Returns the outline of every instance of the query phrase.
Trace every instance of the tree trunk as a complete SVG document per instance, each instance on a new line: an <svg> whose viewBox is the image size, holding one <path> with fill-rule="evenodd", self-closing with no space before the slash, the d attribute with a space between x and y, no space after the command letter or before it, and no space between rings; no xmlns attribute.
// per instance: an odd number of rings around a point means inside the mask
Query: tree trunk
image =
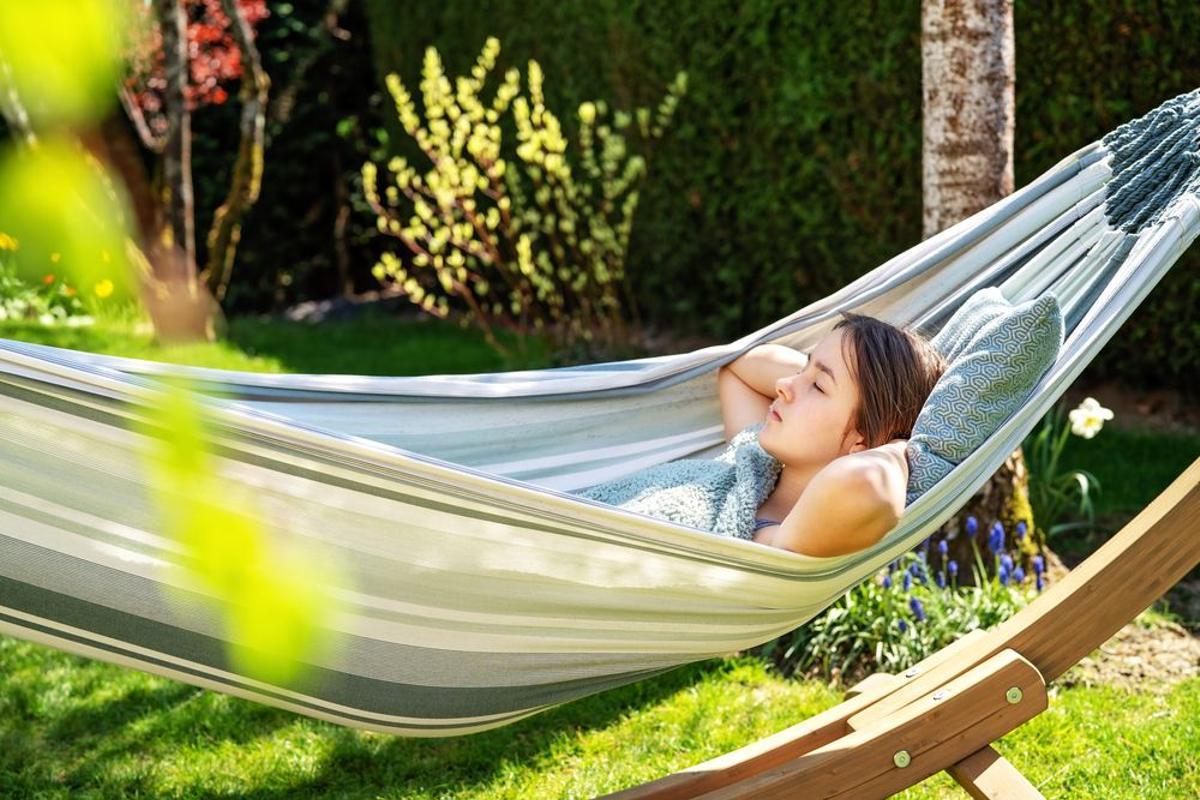
<svg viewBox="0 0 1200 800"><path fill-rule="evenodd" d="M153 259L156 269L169 270L167 274L159 273L160 278L173 282L192 282L196 273L193 184L191 170L191 145L190 112L186 104L185 90L188 78L187 23L182 0L157 0L158 17L161 30L166 74L165 109L168 125L163 156L164 189L167 194L167 229L170 233L168 246L179 251L174 258Z"/></svg>
<svg viewBox="0 0 1200 800"><path fill-rule="evenodd" d="M243 217L259 197L263 167L265 118L270 84L254 40L252 31L236 0L221 0L222 9L230 21L230 31L241 52L243 73L240 95L242 105L239 148L228 195L216 212L207 240L208 249L207 264L200 278L217 301L222 300L229 284Z"/></svg>
<svg viewBox="0 0 1200 800"><path fill-rule="evenodd" d="M166 84L163 103L169 128L161 139L154 139L127 91L120 88L122 103L146 146L160 154L161 178L149 184L123 152L115 163L124 176L133 199L144 248L130 247L130 255L139 269L139 289L144 306L151 317L157 339L167 342L214 339L218 308L203 287L197 285L191 147L190 111L185 95L188 78L187 17L181 0L155 0L155 8L162 39Z"/></svg>
<svg viewBox="0 0 1200 800"><path fill-rule="evenodd" d="M1013 151L1015 92L1015 55L1012 0L922 0L923 125L923 235L924 239L995 203L1013 191ZM1017 523L1023 521L1031 533L1034 529L1028 498L1027 470L1019 447L983 488L932 538L948 540L949 556L959 563L959 584L974 584L971 567L975 562L971 541L965 534L967 517L974 516L979 527L974 539L990 576L995 567L986 544L993 523L1000 520L1006 531L1005 546L1011 552L1021 549L1027 575L1034 543L1028 535L1019 549L1013 539ZM940 569L943 559L934 557L931 565Z"/></svg>
<svg viewBox="0 0 1200 800"><path fill-rule="evenodd" d="M1013 155L1015 60L1012 0L923 0L922 9L923 115L923 236L928 237L998 201L1013 191Z"/></svg>

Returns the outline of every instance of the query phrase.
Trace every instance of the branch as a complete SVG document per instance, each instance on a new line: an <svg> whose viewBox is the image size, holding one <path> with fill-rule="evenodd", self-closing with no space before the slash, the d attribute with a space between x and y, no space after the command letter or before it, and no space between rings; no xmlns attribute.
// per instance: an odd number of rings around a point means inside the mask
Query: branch
<svg viewBox="0 0 1200 800"><path fill-rule="evenodd" d="M128 117L135 128L143 145L149 150L159 155L164 153L166 145L166 137L155 136L151 130L140 107L127 86L122 82L118 88L120 101Z"/></svg>
<svg viewBox="0 0 1200 800"><path fill-rule="evenodd" d="M243 216L259 197L263 166L265 117L270 85L270 80L263 68L259 51L254 43L252 31L236 0L221 0L221 7L230 21L231 33L241 52L244 70L240 94L243 104L240 122L240 142L229 193L216 212L208 237L208 262L200 277L218 302L223 298L230 279Z"/></svg>

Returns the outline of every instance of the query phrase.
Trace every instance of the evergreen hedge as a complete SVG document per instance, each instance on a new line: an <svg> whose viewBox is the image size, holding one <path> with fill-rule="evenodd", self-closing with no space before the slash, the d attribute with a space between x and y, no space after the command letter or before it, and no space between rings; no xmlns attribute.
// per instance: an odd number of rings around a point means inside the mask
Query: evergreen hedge
<svg viewBox="0 0 1200 800"><path fill-rule="evenodd" d="M730 339L823 297L921 239L921 122L920 3L916 0L886 0L805 8L778 0L694 0L685 4L635 0L460 0L415 4L366 0L377 77L396 70L415 91L425 46L437 47L450 74L466 73L487 36L496 35L504 45L496 72L534 57L546 71L547 104L570 126L579 102L602 97L622 109L655 101L678 69L688 71L689 87L672 128L652 155L631 242L630 271L644 306L659 323L686 332ZM1017 79L1015 182L1023 186L1069 153L1170 97L1200 85L1200 5L1179 0L1111 0L1099 3L1049 2L1016 6ZM1172 385L1200 396L1200 248L1194 248L1170 271L1085 374L1098 379L1116 377L1146 385ZM395 119L387 118L394 142L405 138Z"/></svg>

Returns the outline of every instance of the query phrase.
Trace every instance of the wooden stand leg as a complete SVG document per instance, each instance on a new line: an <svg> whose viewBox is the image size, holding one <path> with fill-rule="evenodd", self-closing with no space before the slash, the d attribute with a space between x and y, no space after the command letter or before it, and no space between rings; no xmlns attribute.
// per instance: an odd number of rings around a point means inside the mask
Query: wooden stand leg
<svg viewBox="0 0 1200 800"><path fill-rule="evenodd" d="M1043 795L1009 762L989 745L961 760L946 770L975 800L1044 800Z"/></svg>

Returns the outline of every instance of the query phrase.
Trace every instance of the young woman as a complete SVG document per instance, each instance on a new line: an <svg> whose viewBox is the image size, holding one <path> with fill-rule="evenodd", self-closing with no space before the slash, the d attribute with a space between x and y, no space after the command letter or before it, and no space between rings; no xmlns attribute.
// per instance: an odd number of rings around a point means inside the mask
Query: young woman
<svg viewBox="0 0 1200 800"><path fill-rule="evenodd" d="M896 525L905 505L908 471L905 448L918 414L946 367L945 360L921 335L864 315L845 312L834 328L807 353L774 344L759 345L718 371L718 389L726 437L731 438L749 425L766 421L758 435L760 447L783 464L776 485L758 509L753 540L808 555L831 556L853 552L874 544Z"/></svg>

